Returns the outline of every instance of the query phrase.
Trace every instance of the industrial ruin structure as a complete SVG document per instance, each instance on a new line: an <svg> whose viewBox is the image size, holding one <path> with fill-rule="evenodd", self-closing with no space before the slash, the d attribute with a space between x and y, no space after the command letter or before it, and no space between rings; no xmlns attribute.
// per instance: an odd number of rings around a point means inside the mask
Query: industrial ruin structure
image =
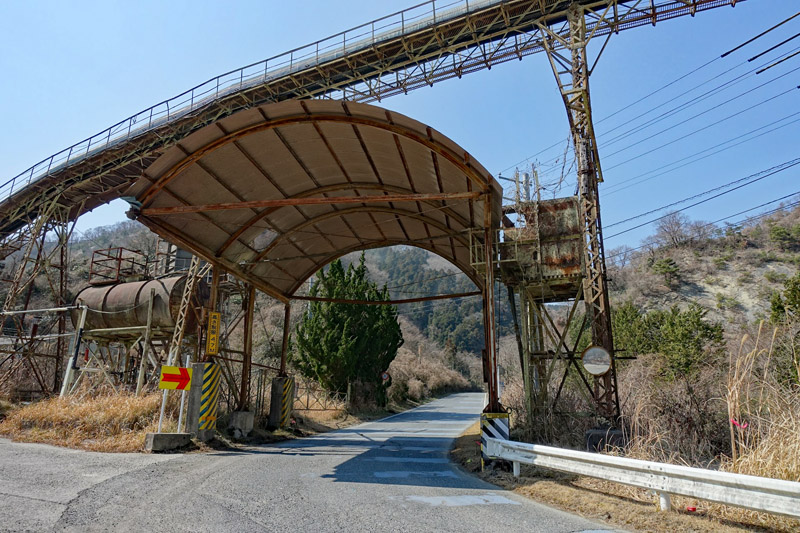
<svg viewBox="0 0 800 533"><path fill-rule="evenodd" d="M736 0L512 0L473 2L441 8L431 1L276 57L225 74L133 116L41 162L0 186L0 259L14 257L17 267L7 283L0 364L0 390L31 398L103 384L140 391L165 363L213 360L219 364L229 391L238 392L233 410L251 409L253 307L256 289L284 303L286 316L281 363L274 373L285 377L290 303L303 282L326 263L349 252L400 243L421 247L448 259L473 280L483 293L486 346L484 355L489 397L487 413L500 415L494 319L495 281L508 286L519 323L518 335L531 416L553 400L548 385L556 378L562 387L567 373L554 376L555 360L578 372L601 420L613 425L619 415L598 191L602 176L591 116L587 43L621 31L732 4ZM555 199L529 198L501 207L502 190L488 172L465 151L439 132L405 116L364 104L535 53L547 55L566 107L577 164L578 196ZM135 251L116 249L97 251L89 287L71 299L67 295L68 245L77 216L120 196L131 204L130 216L195 258L165 251L163 270L157 271ZM584 362L565 336L566 327L557 328L546 304L565 301L570 307L568 324L580 314L594 346ZM224 313L220 352L207 354L203 342L210 314L221 311L231 298L243 303L236 313ZM46 280L53 306L33 311L29 306L35 280ZM232 346L223 339L241 321L244 330L241 346Z"/></svg>

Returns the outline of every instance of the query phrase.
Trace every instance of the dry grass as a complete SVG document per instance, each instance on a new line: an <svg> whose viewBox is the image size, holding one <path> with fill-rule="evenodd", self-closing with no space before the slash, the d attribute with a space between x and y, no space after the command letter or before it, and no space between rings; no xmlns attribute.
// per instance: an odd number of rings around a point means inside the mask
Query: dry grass
<svg viewBox="0 0 800 533"><path fill-rule="evenodd" d="M423 357L401 347L397 356L390 366L389 371L392 376L392 384L388 391L390 400L395 403L402 404L407 400L418 402L428 398L452 392L468 390L472 388L468 380L460 373L446 366L442 360L430 355Z"/></svg>
<svg viewBox="0 0 800 533"><path fill-rule="evenodd" d="M160 392L138 397L131 395L101 395L83 399L69 398L54 398L27 405L12 412L0 425L0 434L16 441L43 443L93 451L114 452L134 452L143 450L145 433L156 431L162 396ZM174 431L175 421L165 420L164 430ZM172 394L170 411L174 411L179 395Z"/></svg>
<svg viewBox="0 0 800 533"><path fill-rule="evenodd" d="M719 505L711 505L694 499L679 497L672 497L673 511L664 513L657 510L657 497L648 491L592 478L572 475L526 465L522 465L520 478L514 478L511 473L500 470L489 470L480 473L479 427L477 423L457 440L452 452L455 461L461 464L463 468L489 482L535 500L590 519L605 522L614 526L636 531L671 532L714 531L719 532L764 531L797 531L798 523L763 522L763 518L735 509ZM695 507L697 511L687 512L686 507Z"/></svg>

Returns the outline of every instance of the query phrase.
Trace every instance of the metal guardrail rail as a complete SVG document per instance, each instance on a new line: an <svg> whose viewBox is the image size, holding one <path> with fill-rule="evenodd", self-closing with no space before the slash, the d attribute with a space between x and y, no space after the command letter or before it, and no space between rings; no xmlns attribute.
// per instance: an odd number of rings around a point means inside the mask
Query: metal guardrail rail
<svg viewBox="0 0 800 533"><path fill-rule="evenodd" d="M213 103L239 94L243 100L242 106L258 105L266 94L272 99L341 95L355 101L372 101L481 69L543 50L536 34L536 24L557 22L569 0L429 0L417 5L315 42L223 74L146 109L41 161L0 185L0 204L35 182L106 150L197 112ZM614 5L614 18L607 20L596 14L588 24L598 36L726 5L735 5L736 0L576 0L597 11ZM295 90L292 94L272 93L270 87L279 85L282 80L291 80ZM352 87L368 80L375 80L362 94Z"/></svg>
<svg viewBox="0 0 800 533"><path fill-rule="evenodd" d="M603 479L654 491L659 494L662 510L670 510L670 495L681 495L800 519L800 483L781 480L660 463L518 442L486 438L486 455L511 461L514 466L514 474L518 477L520 463L528 464L581 475Z"/></svg>

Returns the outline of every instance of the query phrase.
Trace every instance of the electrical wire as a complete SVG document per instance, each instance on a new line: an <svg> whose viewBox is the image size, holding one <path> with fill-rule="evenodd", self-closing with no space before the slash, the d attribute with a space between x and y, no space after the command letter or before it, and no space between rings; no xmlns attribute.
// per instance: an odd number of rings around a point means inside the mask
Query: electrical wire
<svg viewBox="0 0 800 533"><path fill-rule="evenodd" d="M782 97L800 88L800 86L796 86L755 104L720 119L714 122L690 132L677 138L651 149L630 158L614 165L605 168L605 171L617 168L654 152L681 141L696 134L718 125L737 116L741 115L778 98Z"/></svg>
<svg viewBox="0 0 800 533"><path fill-rule="evenodd" d="M640 184L707 158L778 130L800 121L800 117L780 126L768 130L749 138L744 138L749 135L784 121L790 118L800 115L800 110L770 123L707 148L645 172L618 182L611 184L604 188L604 195L609 196L628 188ZM711 152L704 156L692 160L688 162L670 169L664 170L668 167L706 153ZM738 140L739 141L724 148L714 151L716 149ZM639 179L656 172L656 174L645 179ZM629 182L631 185L621 186Z"/></svg>
<svg viewBox="0 0 800 533"><path fill-rule="evenodd" d="M765 63L746 72L724 83L713 88L698 96L665 111L659 115L602 143L603 147L607 147L631 135L647 128L695 106L712 97L723 92L748 79L748 75L753 75L767 63ZM690 117L687 121L696 118L778 80L800 69L799 67L792 70L745 91L730 99ZM654 110L682 97L689 93L684 93L658 106ZM598 140L605 138L613 129L599 135ZM623 124L624 125L651 112L649 111ZM799 46L794 50L800 50Z"/></svg>
<svg viewBox="0 0 800 533"><path fill-rule="evenodd" d="M599 120L595 121L595 125L599 124L650 98L691 75L704 69L736 49L713 59L677 78L642 97L635 101L620 108ZM703 86L748 63L748 61L744 61L705 81L692 87L678 96L670 99L631 119L608 130L599 136L599 138L639 118L641 118L661 107ZM560 141L536 153L501 171L499 175L522 164L529 162L533 158L562 144ZM755 71L758 72L759 66L741 75L702 95L701 98L706 94L713 92L735 82L739 79ZM775 49L773 47L750 59L752 60ZM793 51L782 54L785 56ZM794 17L791 17L784 22L790 20ZM799 50L800 48L796 48L793 50ZM571 141L568 137L567 142ZM508 181L514 181L507 178Z"/></svg>
<svg viewBox="0 0 800 533"><path fill-rule="evenodd" d="M697 205L752 184L787 169L800 164L800 158L794 159L736 180L732 181L711 189L696 194L646 212L638 214L620 221L605 226L606 229L639 219L644 217L696 199L718 191L724 190L735 185L737 186L713 197L693 205Z"/></svg>
<svg viewBox="0 0 800 533"><path fill-rule="evenodd" d="M739 212L702 225L698 229L710 227L734 217L792 197L800 194L800 190L782 197ZM779 207L761 214L746 218L737 222L736 224L743 224L753 220L759 219L779 211L789 208L800 206L800 200L793 203ZM615 254L606 255L606 259L609 259L648 247L651 244L644 244L637 247L629 248Z"/></svg>

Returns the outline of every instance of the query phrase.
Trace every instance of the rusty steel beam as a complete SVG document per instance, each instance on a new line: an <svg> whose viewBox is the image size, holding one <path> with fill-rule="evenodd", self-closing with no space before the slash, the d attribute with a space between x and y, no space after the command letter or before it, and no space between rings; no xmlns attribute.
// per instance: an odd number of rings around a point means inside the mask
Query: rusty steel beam
<svg viewBox="0 0 800 533"><path fill-rule="evenodd" d="M292 299L295 300L315 302L322 302L342 304L363 305L394 305L414 303L439 300L451 299L483 295L482 291L473 291L468 292L422 297L405 299L376 301L355 299L348 299L304 296L293 296Z"/></svg>
<svg viewBox="0 0 800 533"><path fill-rule="evenodd" d="M253 334L253 326L256 291L255 287L250 283L247 288L246 307L244 322L243 358L241 375L240 392L238 404L238 411L249 411L250 397L250 381L252 362Z"/></svg>
<svg viewBox="0 0 800 533"><path fill-rule="evenodd" d="M427 238L417 239L432 241L436 238L449 238L457 240L467 247L469 242L463 237L463 232L455 231L448 228L440 222L420 213L384 207L362 206L328 213L308 219L307 221L285 230L279 235L252 260L255 263L267 257L271 251L280 245L289 242L302 253L304 252L290 237L299 232L304 232L305 228L312 226L329 219L345 216L356 213L383 213L412 218L420 221L427 226L432 226L442 231L444 235L431 236L429 231ZM357 236L355 238L363 244L369 242ZM407 242L411 242L415 239L406 239ZM385 234L382 240L386 241Z"/></svg>
<svg viewBox="0 0 800 533"><path fill-rule="evenodd" d="M409 194L408 189L403 188L390 185L381 185L377 183L369 182L354 182L352 183L344 183L306 190L300 193L290 196L285 196L288 198L303 198L317 194L323 194L329 192L348 190L375 190L397 194ZM249 229L256 224L281 208L279 207L265 209L249 220L241 225L217 251L217 255L221 255L226 250L240 237ZM429 200L421 203L425 203L440 210L448 216L459 222L463 227L473 227L473 225L449 208L440 208L435 201ZM409 192L416 194L417 191L413 189ZM304 215L307 221L311 219Z"/></svg>
<svg viewBox="0 0 800 533"><path fill-rule="evenodd" d="M284 316L282 341L279 376L283 377L287 376L286 369L289 346L290 329L291 307L291 303L286 303L284 309Z"/></svg>
<svg viewBox="0 0 800 533"><path fill-rule="evenodd" d="M362 196L289 198L200 205L190 205L155 208L143 208L137 212L144 216L160 216L177 214L244 209L267 208L291 206L350 204L373 202L407 202L447 200L473 200L485 193L481 192L461 192L459 193L434 193L379 195Z"/></svg>

